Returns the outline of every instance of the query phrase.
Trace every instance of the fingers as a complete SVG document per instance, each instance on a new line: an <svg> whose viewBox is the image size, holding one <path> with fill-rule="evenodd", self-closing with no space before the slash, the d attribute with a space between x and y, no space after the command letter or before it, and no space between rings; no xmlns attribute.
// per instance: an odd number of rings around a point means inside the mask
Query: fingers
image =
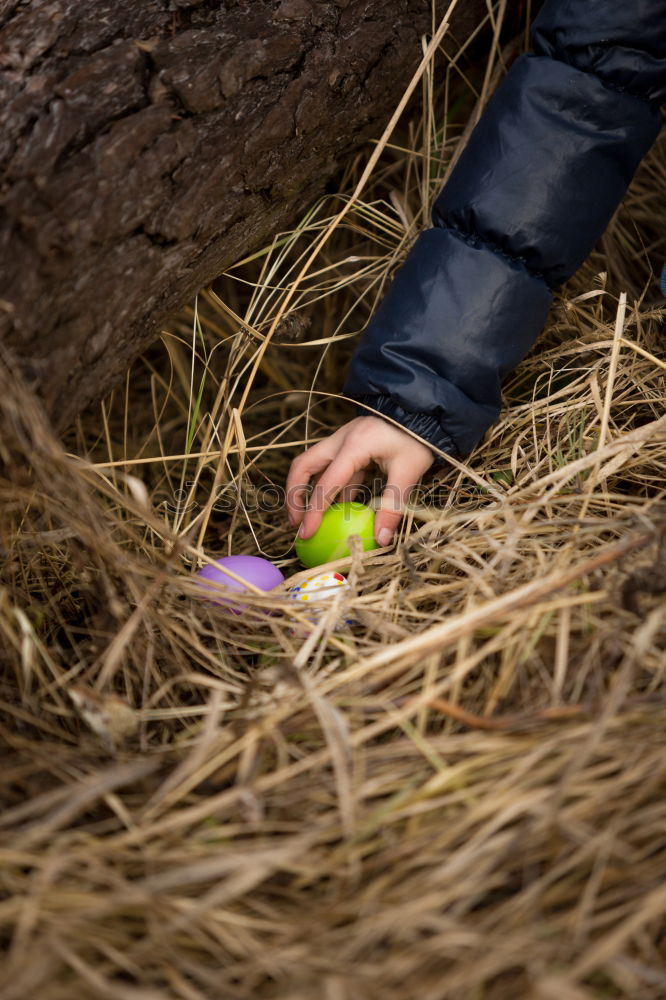
<svg viewBox="0 0 666 1000"><path fill-rule="evenodd" d="M286 485L286 497L287 511L290 523L294 528L302 522L306 508L306 502L305 495L311 478L324 470L330 463L335 454L329 446L329 441L323 441L297 456L292 463L288 475Z"/></svg>
<svg viewBox="0 0 666 1000"><path fill-rule="evenodd" d="M417 441L400 428L382 419L367 416L357 418L295 459L291 466L287 480L287 510L292 527L300 524L299 535L308 539L319 527L323 514L336 498L346 501L354 500L363 482L362 472L373 459L387 475L387 482L375 520L375 539L381 547L389 544L398 525L412 489L433 462L433 455L427 444ZM313 476L318 477L306 511L306 490Z"/></svg>
<svg viewBox="0 0 666 1000"><path fill-rule="evenodd" d="M315 532L319 526L322 516L343 488L350 483L358 470L355 463L351 458L338 454L322 474L317 482L310 499L309 507L303 519L299 533L302 538L307 538Z"/></svg>

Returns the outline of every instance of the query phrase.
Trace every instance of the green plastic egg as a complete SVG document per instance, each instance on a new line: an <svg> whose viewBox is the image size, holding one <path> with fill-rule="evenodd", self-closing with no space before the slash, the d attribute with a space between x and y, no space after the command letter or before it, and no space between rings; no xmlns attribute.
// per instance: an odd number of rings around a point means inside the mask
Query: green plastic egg
<svg viewBox="0 0 666 1000"><path fill-rule="evenodd" d="M297 538L295 545L297 555L305 567L312 568L350 555L347 539L351 534L360 536L363 549L367 551L378 547L374 539L374 528L375 512L363 504L356 502L342 502L331 505L324 514L320 526L312 536L306 539Z"/></svg>

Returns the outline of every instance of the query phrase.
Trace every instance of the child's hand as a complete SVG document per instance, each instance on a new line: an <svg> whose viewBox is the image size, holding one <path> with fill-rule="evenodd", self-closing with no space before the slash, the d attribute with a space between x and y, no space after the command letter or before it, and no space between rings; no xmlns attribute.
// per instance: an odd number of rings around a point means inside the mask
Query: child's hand
<svg viewBox="0 0 666 1000"><path fill-rule="evenodd" d="M375 539L380 546L388 545L402 516L402 512L412 489L433 462L432 450L406 432L378 416L361 416L344 425L333 434L302 453L292 462L287 481L287 506L290 523L294 526L301 524L300 536L307 539L318 527L324 512L335 499L352 500L363 482L365 468L374 460L387 477L381 507L375 517ZM319 476L305 512L304 494L312 476Z"/></svg>

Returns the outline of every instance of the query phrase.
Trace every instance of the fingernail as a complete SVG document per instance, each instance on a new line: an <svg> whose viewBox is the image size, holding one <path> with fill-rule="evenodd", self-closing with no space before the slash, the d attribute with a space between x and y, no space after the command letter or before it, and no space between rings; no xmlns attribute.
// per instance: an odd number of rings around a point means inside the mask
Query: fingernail
<svg viewBox="0 0 666 1000"><path fill-rule="evenodd" d="M378 533L377 540L381 548L390 544L392 537L392 533L390 529L386 528L382 528Z"/></svg>
<svg viewBox="0 0 666 1000"><path fill-rule="evenodd" d="M298 537L304 538L304 523L301 523L301 524L298 531Z"/></svg>

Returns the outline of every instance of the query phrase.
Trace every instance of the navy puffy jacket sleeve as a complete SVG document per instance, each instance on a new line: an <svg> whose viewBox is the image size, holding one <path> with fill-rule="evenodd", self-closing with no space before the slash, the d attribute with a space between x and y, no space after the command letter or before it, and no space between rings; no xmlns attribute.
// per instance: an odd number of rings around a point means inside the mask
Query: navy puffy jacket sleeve
<svg viewBox="0 0 666 1000"><path fill-rule="evenodd" d="M666 98L666 0L547 0L532 27L533 53L519 57L492 97L432 210L434 227L420 234L364 335L352 361L344 393L399 422L442 451L460 457L471 450L500 413L502 380L526 354L545 323L554 287L572 275L593 248L623 196L635 170L657 136L661 122L659 106Z"/></svg>

